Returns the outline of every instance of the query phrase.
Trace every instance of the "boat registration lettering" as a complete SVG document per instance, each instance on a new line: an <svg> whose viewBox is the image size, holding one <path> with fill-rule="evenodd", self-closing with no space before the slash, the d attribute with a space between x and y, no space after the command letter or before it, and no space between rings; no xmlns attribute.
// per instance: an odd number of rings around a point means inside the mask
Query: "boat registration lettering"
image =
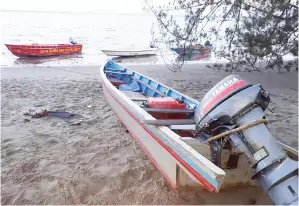
<svg viewBox="0 0 299 206"><path fill-rule="evenodd" d="M67 48L65 49L59 49L59 52L71 52L78 51L81 49L79 48Z"/></svg>
<svg viewBox="0 0 299 206"><path fill-rule="evenodd" d="M80 48L76 47L78 48L74 48L58 49L48 49L40 50L41 55L42 54L51 53L66 52L73 52L80 51Z"/></svg>
<svg viewBox="0 0 299 206"><path fill-rule="evenodd" d="M57 53L58 51L58 49L47 49L43 50L40 50L41 55L42 54L47 53Z"/></svg>
<svg viewBox="0 0 299 206"><path fill-rule="evenodd" d="M41 55L42 54L47 53L49 53L49 50L40 50Z"/></svg>

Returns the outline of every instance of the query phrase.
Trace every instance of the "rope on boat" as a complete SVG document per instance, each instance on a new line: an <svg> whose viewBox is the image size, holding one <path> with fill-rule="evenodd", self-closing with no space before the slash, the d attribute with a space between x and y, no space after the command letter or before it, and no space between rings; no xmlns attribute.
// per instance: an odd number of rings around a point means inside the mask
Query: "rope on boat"
<svg viewBox="0 0 299 206"><path fill-rule="evenodd" d="M221 138L225 136L227 136L233 133L238 132L242 130L244 130L259 124L263 123L268 124L269 121L265 119L260 119L262 120L258 120L242 126L220 134L210 138L207 140L209 143L216 140Z"/></svg>

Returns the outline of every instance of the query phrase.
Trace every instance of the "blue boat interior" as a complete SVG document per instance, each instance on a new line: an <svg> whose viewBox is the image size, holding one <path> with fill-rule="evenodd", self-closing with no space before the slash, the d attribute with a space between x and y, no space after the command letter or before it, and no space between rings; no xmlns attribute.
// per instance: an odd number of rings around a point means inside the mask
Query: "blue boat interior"
<svg viewBox="0 0 299 206"><path fill-rule="evenodd" d="M194 116L194 111L199 107L199 102L195 101L176 91L150 78L144 76L140 74L122 66L116 63L112 61L108 61L104 67L104 72L107 78L117 89L121 91L128 96L131 100L142 108L147 112L153 116L157 120L148 120L146 123L154 125L163 126L168 126L177 133L182 136L186 136L190 137L195 129ZM149 108L147 102L148 98L152 99L155 98L159 99L163 101L163 98L168 99L174 99L170 101L177 101L185 106L178 108L173 109L171 108Z"/></svg>

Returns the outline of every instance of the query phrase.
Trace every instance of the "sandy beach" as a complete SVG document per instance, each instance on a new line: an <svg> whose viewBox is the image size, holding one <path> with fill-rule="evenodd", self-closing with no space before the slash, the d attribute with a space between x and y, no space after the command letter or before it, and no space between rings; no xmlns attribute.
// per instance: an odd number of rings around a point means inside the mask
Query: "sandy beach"
<svg viewBox="0 0 299 206"><path fill-rule="evenodd" d="M234 191L224 191L218 194L213 194L206 192L188 192L172 191L163 178L124 127L107 103L100 83L99 66L51 67L35 67L1 67L1 131L2 135L1 142L1 198L2 204L184 204L273 204L260 188L239 188ZM274 137L290 146L298 149L298 73L256 72L245 73L237 72L241 76L254 83L260 83L271 95L270 111L266 111L270 122L269 128ZM216 83L230 73L208 69L203 65L193 65L185 65L182 72L174 73L170 71L163 65L132 65L128 67L154 78L194 98L201 99L206 92ZM42 109L66 111L82 116L71 121L50 117L34 119L23 115L30 110L41 111Z"/></svg>

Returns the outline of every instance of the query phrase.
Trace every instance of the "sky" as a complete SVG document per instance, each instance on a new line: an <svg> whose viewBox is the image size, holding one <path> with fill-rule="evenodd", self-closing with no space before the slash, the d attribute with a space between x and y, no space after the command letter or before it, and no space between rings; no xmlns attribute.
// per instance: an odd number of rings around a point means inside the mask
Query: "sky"
<svg viewBox="0 0 299 206"><path fill-rule="evenodd" d="M140 13L144 12L142 9L145 4L143 0L75 0L77 1L71 0L1 0L0 10L9 10L32 11L63 11L84 12L88 11L97 12L106 12L127 13ZM152 2L157 5L157 4L161 4L168 3L170 0L149 0Z"/></svg>

